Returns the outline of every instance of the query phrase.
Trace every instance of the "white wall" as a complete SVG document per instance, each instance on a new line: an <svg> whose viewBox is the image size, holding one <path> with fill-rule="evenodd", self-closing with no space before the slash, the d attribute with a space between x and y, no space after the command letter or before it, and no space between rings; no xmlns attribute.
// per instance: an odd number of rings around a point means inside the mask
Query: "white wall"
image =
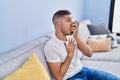
<svg viewBox="0 0 120 80"><path fill-rule="evenodd" d="M83 9L84 15L83 16L85 20L87 18L91 20L93 24L96 24L105 23L106 27L108 27L109 19L110 5L110 1L112 0L84 0L84 11Z"/></svg>
<svg viewBox="0 0 120 80"><path fill-rule="evenodd" d="M42 35L51 31L54 30L53 24L52 24L51 20L53 13L60 9L67 9L71 11L73 15L74 19L80 20L83 19L83 0L0 0L0 54L5 52L10 51L19 47L37 38Z"/></svg>

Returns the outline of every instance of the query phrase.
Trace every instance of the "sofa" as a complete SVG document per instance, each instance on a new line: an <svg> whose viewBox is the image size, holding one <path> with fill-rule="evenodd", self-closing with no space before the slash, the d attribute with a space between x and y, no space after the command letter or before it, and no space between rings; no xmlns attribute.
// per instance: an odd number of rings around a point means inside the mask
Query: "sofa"
<svg viewBox="0 0 120 80"><path fill-rule="evenodd" d="M3 54L0 54L0 80L4 80L2 79L6 77L15 71L24 64L26 60L30 57L32 53L35 53L38 57L40 61L46 70L51 80L53 80L53 78L49 71L45 58L44 53L44 47L47 42L52 36L54 33L53 31L51 32L39 37L38 39L34 40L29 43L28 43L25 45L24 45L17 49ZM108 72L116 76L120 77L120 68L119 70L120 66L120 48L119 44L116 48L112 48L111 51L103 52L94 52L92 57L87 57L81 54L79 56L84 66L91 68L92 68ZM87 26L89 24L91 24L91 21L87 19L87 20L80 21L80 28L79 33L78 33L80 38L83 39L83 40L85 43L88 38L88 37L90 34L89 30ZM120 39L118 36L117 39Z"/></svg>

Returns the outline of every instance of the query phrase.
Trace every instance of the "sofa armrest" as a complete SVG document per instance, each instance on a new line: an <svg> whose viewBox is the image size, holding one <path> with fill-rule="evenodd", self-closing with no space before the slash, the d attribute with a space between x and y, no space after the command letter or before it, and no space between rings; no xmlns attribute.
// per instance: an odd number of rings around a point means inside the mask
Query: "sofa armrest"
<svg viewBox="0 0 120 80"><path fill-rule="evenodd" d="M117 42L119 46L120 44L120 36L117 36Z"/></svg>

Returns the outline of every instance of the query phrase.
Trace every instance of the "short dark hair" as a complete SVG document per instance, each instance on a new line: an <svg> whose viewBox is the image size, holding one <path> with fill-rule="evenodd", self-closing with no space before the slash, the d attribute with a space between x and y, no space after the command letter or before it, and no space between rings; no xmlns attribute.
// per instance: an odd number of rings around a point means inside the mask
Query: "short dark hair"
<svg viewBox="0 0 120 80"><path fill-rule="evenodd" d="M55 17L60 17L66 15L71 14L71 12L67 10L60 10L58 11L54 14L52 20L54 24L54 21Z"/></svg>

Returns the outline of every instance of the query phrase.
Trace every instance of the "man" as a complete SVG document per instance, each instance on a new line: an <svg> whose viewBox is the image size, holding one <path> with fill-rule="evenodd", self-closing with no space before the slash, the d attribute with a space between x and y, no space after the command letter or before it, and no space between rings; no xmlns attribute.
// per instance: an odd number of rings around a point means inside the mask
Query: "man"
<svg viewBox="0 0 120 80"><path fill-rule="evenodd" d="M52 20L55 27L55 34L47 43L44 48L45 54L49 69L51 73L55 79L56 80L118 80L118 78L108 73L100 71L87 68L83 66L79 58L77 50L78 48L82 53L82 54L87 56L90 57L92 56L92 52L91 48L78 37L78 34L79 24L77 21L76 23L72 21L72 17L70 12L67 10L59 10L53 15L53 19Z"/></svg>

